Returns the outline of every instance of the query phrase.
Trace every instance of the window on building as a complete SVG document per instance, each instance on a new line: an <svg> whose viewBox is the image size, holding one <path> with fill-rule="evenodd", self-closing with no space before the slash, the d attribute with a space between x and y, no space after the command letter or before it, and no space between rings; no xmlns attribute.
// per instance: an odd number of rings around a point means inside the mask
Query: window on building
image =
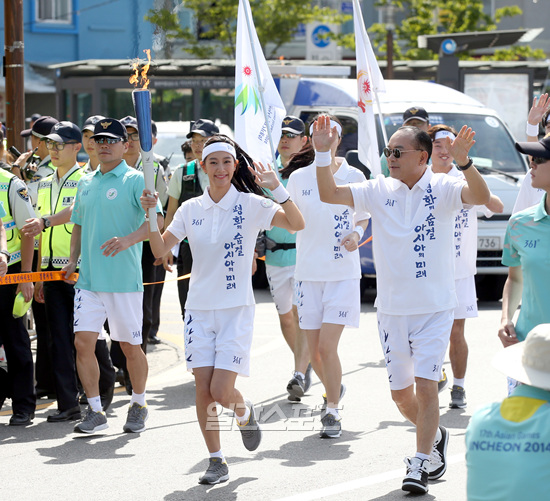
<svg viewBox="0 0 550 501"><path fill-rule="evenodd" d="M71 23L72 13L72 0L36 0L36 20L39 22L62 23Z"/></svg>

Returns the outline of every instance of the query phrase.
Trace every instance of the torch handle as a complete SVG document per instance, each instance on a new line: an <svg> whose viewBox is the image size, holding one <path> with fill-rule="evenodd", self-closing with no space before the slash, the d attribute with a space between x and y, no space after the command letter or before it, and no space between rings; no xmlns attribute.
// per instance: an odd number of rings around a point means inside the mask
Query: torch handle
<svg viewBox="0 0 550 501"><path fill-rule="evenodd" d="M151 192L151 193L155 193L155 183L154 160L154 156L152 150L148 152L141 150L142 165L143 169L145 184L145 188ZM156 232L158 228L156 214L156 207L148 209L149 224L150 232Z"/></svg>

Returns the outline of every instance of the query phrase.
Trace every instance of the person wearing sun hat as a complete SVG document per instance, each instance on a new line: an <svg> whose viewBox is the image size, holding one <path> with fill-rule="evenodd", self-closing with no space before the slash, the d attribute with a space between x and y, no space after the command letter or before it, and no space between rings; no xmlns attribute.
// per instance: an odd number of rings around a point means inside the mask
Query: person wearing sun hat
<svg viewBox="0 0 550 501"><path fill-rule="evenodd" d="M502 401L490 404L480 409L472 416L466 432L467 497L469 501L515 501L521 499L543 500L548 498L548 487L550 483L550 323L538 325L531 330L523 342L504 349L493 358L493 365L497 370L522 383L516 387L510 396Z"/></svg>

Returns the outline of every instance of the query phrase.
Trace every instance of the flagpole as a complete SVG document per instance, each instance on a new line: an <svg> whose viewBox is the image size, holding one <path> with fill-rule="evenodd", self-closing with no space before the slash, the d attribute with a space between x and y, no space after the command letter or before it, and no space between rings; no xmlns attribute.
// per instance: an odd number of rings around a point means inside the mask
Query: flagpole
<svg viewBox="0 0 550 501"><path fill-rule="evenodd" d="M258 79L259 73L259 69L256 54L255 47L253 42L252 29L250 22L251 16L251 12L247 12L247 5L250 6L246 0L240 0L242 2L248 30L249 38L255 71L256 79L260 96L260 100L265 121L269 143L272 155L273 163L272 169L276 170L276 158L272 135L268 120L264 97L264 87Z"/></svg>
<svg viewBox="0 0 550 501"><path fill-rule="evenodd" d="M377 90L373 89L376 105L377 103L378 114L385 146L387 146L388 142L387 134L384 123L384 116L381 109L380 102L379 100Z"/></svg>

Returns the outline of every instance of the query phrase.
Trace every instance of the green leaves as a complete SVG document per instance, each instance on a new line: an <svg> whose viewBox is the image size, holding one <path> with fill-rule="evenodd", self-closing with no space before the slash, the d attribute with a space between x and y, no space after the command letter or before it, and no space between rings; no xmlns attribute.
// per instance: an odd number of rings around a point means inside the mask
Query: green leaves
<svg viewBox="0 0 550 501"><path fill-rule="evenodd" d="M184 7L193 11L196 31L181 28L177 14L171 13L168 9L150 10L145 19L164 31L168 39L186 41L184 51L199 57L205 57L204 53L214 55L216 46L221 46L222 53L231 58L235 57L236 24L238 7L238 0L217 0L213 2L202 0L184 0ZM351 16L343 16L333 9L313 6L307 1L301 2L294 0L250 0L251 9L259 39L267 58L278 57L281 46L291 41L300 24L306 24L312 21L322 21L340 24L351 19Z"/></svg>

